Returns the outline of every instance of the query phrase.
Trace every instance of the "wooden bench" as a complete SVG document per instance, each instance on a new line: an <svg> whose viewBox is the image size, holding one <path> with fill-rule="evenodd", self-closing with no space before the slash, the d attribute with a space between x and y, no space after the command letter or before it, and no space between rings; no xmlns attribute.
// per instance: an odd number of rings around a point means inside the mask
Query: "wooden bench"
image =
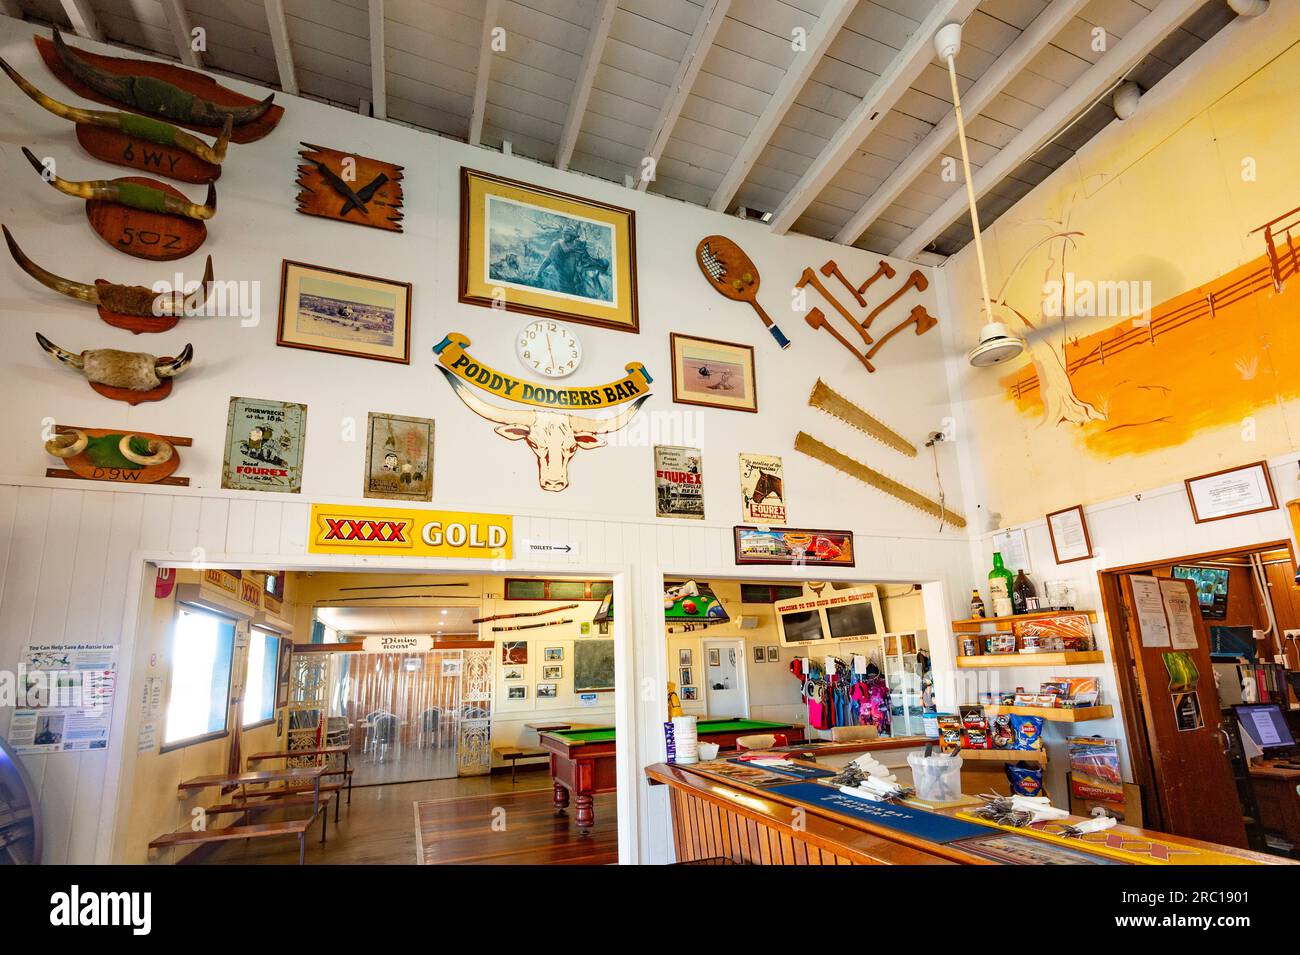
<svg viewBox="0 0 1300 955"><path fill-rule="evenodd" d="M347 783L348 796L347 801L350 806L352 795L352 778L354 770L349 766L350 747L345 746L295 750L258 752L246 757L246 765L251 769L254 763L269 760L286 760L292 758L299 758L321 756L341 756L343 761L343 769L326 769L325 776L342 775Z"/></svg>
<svg viewBox="0 0 1300 955"><path fill-rule="evenodd" d="M259 796L274 796L283 797L303 795L311 796L315 790L313 786L295 785L290 785L281 788L250 792L248 797ZM323 806L327 794L341 794L345 784L339 783L322 783L319 788ZM339 821L339 806L342 800L340 799L334 802L334 820L337 825ZM309 798L307 804L311 804Z"/></svg>
<svg viewBox="0 0 1300 955"><path fill-rule="evenodd" d="M312 791L286 793L282 790L273 790L256 793L245 799L237 798L230 802L204 807L204 812L209 815L219 815L261 812L271 810L304 807L309 809L313 807L316 801ZM328 808L330 801L335 798L335 792L321 792L319 810L322 815L322 828L321 843L326 842L328 829ZM253 796L257 797L257 801L252 801Z"/></svg>
<svg viewBox="0 0 1300 955"><path fill-rule="evenodd" d="M257 823L233 826L214 830L194 831L186 829L166 834L151 841L148 848L151 855L164 848L213 843L243 839L278 837L288 835L297 836L299 843L299 865L305 864L305 834L315 820L316 814L304 818L268 823Z"/></svg>
<svg viewBox="0 0 1300 955"><path fill-rule="evenodd" d="M493 748L494 755L504 761L508 761L511 765L512 785L516 782L517 762L522 759L530 759L549 756L548 752L540 748L517 746L498 746Z"/></svg>

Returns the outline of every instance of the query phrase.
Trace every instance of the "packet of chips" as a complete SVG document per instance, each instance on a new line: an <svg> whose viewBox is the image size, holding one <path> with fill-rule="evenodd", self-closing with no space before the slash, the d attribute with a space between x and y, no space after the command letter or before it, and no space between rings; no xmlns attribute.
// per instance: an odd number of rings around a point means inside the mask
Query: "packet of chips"
<svg viewBox="0 0 1300 955"><path fill-rule="evenodd" d="M1014 738L1013 749L1030 750L1042 749L1042 730L1044 723L1043 717L1018 715L1012 714L1010 718Z"/></svg>
<svg viewBox="0 0 1300 955"><path fill-rule="evenodd" d="M950 713L939 713L937 717L940 750L945 753L961 749L963 729L961 718L958 714Z"/></svg>
<svg viewBox="0 0 1300 955"><path fill-rule="evenodd" d="M1012 795L1035 797L1043 795L1043 770L1041 766L1034 766L1022 761L1015 764L1006 764L1005 771Z"/></svg>
<svg viewBox="0 0 1300 955"><path fill-rule="evenodd" d="M994 718L990 731L991 744L994 749L1011 749L1014 744L1015 735L1011 725L1011 717L1007 714L1000 714Z"/></svg>

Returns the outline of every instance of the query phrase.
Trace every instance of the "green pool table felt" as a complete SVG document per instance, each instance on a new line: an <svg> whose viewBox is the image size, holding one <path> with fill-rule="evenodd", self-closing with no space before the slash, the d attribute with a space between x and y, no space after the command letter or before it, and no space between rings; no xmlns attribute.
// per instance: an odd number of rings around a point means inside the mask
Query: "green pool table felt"
<svg viewBox="0 0 1300 955"><path fill-rule="evenodd" d="M697 735L704 735L710 733L733 731L756 732L781 730L787 728L788 724L742 719L703 720L697 724ZM574 742L588 743L612 741L616 739L616 731L614 727L599 727L584 730L566 731L552 731L552 735Z"/></svg>

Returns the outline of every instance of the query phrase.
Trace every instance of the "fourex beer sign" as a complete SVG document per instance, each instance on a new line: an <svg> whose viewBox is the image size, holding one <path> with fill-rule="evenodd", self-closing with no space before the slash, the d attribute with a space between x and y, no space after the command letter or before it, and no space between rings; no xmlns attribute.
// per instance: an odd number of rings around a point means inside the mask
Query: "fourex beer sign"
<svg viewBox="0 0 1300 955"><path fill-rule="evenodd" d="M422 557L464 557L488 559L510 559L512 555L512 517L500 515L397 508L312 504L308 549L310 553Z"/></svg>

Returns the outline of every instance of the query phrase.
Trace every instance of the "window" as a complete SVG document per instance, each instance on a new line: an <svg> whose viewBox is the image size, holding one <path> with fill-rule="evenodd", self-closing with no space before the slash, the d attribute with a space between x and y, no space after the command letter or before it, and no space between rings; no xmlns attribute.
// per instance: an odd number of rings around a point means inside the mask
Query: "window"
<svg viewBox="0 0 1300 955"><path fill-rule="evenodd" d="M243 727L248 727L265 724L274 719L278 671L277 664L280 642L279 636L269 632L254 628L250 636L248 652L243 709Z"/></svg>
<svg viewBox="0 0 1300 955"><path fill-rule="evenodd" d="M504 600L539 600L543 599L558 600L600 600L612 591L612 580L590 580L582 581L570 580L507 578L505 581Z"/></svg>
<svg viewBox="0 0 1300 955"><path fill-rule="evenodd" d="M172 639L170 690L163 744L166 749L224 735L227 730L231 670L236 626L232 620L193 608L183 608L178 613Z"/></svg>
<svg viewBox="0 0 1300 955"><path fill-rule="evenodd" d="M748 604L759 604L774 603L779 600L792 599L803 595L803 589L800 585L741 584L741 602Z"/></svg>

